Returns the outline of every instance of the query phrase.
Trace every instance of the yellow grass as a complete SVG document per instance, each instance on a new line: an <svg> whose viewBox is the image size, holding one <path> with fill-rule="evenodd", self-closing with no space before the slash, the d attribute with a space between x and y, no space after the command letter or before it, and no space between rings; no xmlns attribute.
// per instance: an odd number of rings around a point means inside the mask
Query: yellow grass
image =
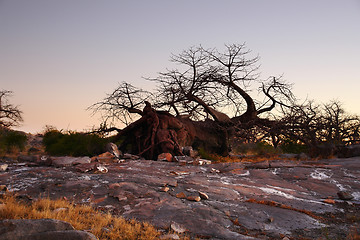
<svg viewBox="0 0 360 240"><path fill-rule="evenodd" d="M223 163L244 162L250 162L255 163L265 161L279 160L280 159L278 155L253 155L245 156L241 158L230 156L222 156L215 154L209 154L210 158L212 159L214 163L218 163L223 162ZM287 160L298 161L297 159L285 159Z"/></svg>
<svg viewBox="0 0 360 240"><path fill-rule="evenodd" d="M41 199L34 201L31 205L17 201L15 197L8 194L1 197L0 202L0 219L37 219L48 218L61 220L71 223L75 229L89 231L100 239L158 239L161 233L148 223L143 223L133 220L128 221L120 217L115 217L108 213L102 213L93 209L91 206L81 205L76 205L63 200Z"/></svg>

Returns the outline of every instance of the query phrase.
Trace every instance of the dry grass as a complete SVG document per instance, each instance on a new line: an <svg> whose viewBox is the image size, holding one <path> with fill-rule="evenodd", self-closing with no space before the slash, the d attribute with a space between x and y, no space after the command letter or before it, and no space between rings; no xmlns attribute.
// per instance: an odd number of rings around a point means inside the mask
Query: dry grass
<svg viewBox="0 0 360 240"><path fill-rule="evenodd" d="M215 163L225 163L244 162L250 162L255 163L265 161L269 161L282 159L277 155L272 154L266 155L245 155L242 157L241 158L232 156L222 156L215 154L209 154L211 160ZM297 161L299 161L298 160L294 158L292 159L287 159L285 160Z"/></svg>
<svg viewBox="0 0 360 240"><path fill-rule="evenodd" d="M120 217L115 217L110 214L102 213L93 209L91 206L81 205L76 205L63 200L40 199L28 204L17 201L15 197L7 194L0 199L0 219L35 219L50 218L65 221L71 223L75 229L89 231L100 239L158 239L161 233L148 223L143 223L132 220L128 221Z"/></svg>

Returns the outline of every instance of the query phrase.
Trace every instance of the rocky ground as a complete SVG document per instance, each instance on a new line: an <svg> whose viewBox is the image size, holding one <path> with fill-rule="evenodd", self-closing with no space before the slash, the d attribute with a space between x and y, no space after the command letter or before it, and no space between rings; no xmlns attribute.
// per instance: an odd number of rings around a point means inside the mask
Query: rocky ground
<svg viewBox="0 0 360 240"><path fill-rule="evenodd" d="M149 222L161 229L171 229L177 233L187 232L190 236L202 239L349 239L359 237L360 221L360 157L311 161L291 161L283 160L254 163L229 163L209 164L205 161L191 164L186 161L174 162L142 160L130 155L120 160L104 155L94 159L87 158L23 156L16 159L3 158L1 163L0 182L2 189L15 192L25 199L33 199L41 197L64 198L80 203L88 203L103 211L109 211L113 214Z"/></svg>

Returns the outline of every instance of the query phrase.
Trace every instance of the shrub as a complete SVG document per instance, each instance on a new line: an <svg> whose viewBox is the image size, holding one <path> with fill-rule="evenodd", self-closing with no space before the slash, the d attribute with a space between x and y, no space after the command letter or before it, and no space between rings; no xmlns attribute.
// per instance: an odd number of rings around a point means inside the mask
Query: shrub
<svg viewBox="0 0 360 240"><path fill-rule="evenodd" d="M25 133L8 129L1 129L0 132L0 150L9 153L16 150L20 150L20 151L24 150L24 149L26 145L27 137Z"/></svg>
<svg viewBox="0 0 360 240"><path fill-rule="evenodd" d="M105 147L109 140L94 134L89 134L74 132L63 133L57 130L51 129L44 134L43 143L45 147L46 152L52 155L57 156L69 155L72 156L92 156L97 155L105 151Z"/></svg>
<svg viewBox="0 0 360 240"><path fill-rule="evenodd" d="M260 141L261 142L251 143L244 143L240 144L235 147L235 152L239 153L240 154L252 154L261 156L264 155L273 155L279 153L279 150L274 148L274 147L266 142Z"/></svg>
<svg viewBox="0 0 360 240"><path fill-rule="evenodd" d="M303 153L307 153L308 151L308 147L306 145L292 141L293 140L285 140L280 146L281 150L285 153L292 153L296 154Z"/></svg>

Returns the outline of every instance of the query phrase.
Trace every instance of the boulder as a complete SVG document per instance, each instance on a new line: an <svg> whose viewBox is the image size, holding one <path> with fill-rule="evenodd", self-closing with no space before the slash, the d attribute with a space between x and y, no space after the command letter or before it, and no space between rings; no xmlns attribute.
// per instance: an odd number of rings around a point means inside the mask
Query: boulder
<svg viewBox="0 0 360 240"><path fill-rule="evenodd" d="M87 232L75 230L71 224L66 222L53 219L15 219L17 220L10 219L0 220L0 240L18 240L22 239L33 240L60 240L64 239L81 240L96 240L97 238L92 234Z"/></svg>

